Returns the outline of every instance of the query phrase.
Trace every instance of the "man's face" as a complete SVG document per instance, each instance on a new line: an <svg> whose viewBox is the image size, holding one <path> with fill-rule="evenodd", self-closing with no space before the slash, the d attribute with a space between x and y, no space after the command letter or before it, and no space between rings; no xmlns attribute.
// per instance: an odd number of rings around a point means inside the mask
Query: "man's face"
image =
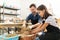
<svg viewBox="0 0 60 40"><path fill-rule="evenodd" d="M32 13L36 13L36 9L33 5L30 9L30 10Z"/></svg>

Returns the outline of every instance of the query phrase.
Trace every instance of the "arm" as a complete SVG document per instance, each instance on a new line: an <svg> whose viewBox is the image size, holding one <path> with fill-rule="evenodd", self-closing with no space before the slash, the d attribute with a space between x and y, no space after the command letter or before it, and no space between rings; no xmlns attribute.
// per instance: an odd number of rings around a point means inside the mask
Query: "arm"
<svg viewBox="0 0 60 40"><path fill-rule="evenodd" d="M40 29L41 32L42 30L46 29L46 28L49 24L48 23L44 23Z"/></svg>
<svg viewBox="0 0 60 40"><path fill-rule="evenodd" d="M27 21L31 20L31 14L26 18L26 22L29 22Z"/></svg>
<svg viewBox="0 0 60 40"><path fill-rule="evenodd" d="M43 31L48 25L48 23L43 23L45 24L41 25L35 29L33 29L31 33L33 34Z"/></svg>
<svg viewBox="0 0 60 40"><path fill-rule="evenodd" d="M39 15L38 17L38 23L34 25L33 24L33 28L35 28L42 24L42 17L41 19Z"/></svg>
<svg viewBox="0 0 60 40"><path fill-rule="evenodd" d="M26 24L31 18L31 13L26 19L25 21L24 19L23 26L26 26Z"/></svg>
<svg viewBox="0 0 60 40"><path fill-rule="evenodd" d="M45 22L41 27L37 27L37 28L32 30L32 33L35 33L40 32L46 28L49 24L52 25L56 26L55 18L53 16L49 16L45 21ZM53 20L53 21L52 22L52 20Z"/></svg>
<svg viewBox="0 0 60 40"><path fill-rule="evenodd" d="M35 28L40 25L40 23L36 23L38 24L32 25L33 27L31 28Z"/></svg>

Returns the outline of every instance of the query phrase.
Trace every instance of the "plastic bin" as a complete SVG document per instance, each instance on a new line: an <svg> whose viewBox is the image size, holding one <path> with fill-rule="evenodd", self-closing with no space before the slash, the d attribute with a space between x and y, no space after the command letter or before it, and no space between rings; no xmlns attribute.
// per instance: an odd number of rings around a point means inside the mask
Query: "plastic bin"
<svg viewBox="0 0 60 40"><path fill-rule="evenodd" d="M0 40L18 40L19 38L19 36L10 37L2 36L4 35L0 36Z"/></svg>
<svg viewBox="0 0 60 40"><path fill-rule="evenodd" d="M2 35L0 35L0 40L3 40L4 36Z"/></svg>

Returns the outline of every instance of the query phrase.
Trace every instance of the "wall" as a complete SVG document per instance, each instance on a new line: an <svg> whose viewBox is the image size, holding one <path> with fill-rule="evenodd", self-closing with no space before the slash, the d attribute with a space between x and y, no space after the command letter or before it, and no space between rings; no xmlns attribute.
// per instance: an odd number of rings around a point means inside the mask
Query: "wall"
<svg viewBox="0 0 60 40"><path fill-rule="evenodd" d="M50 13L54 15L58 18L60 18L60 14L59 16L60 10L60 4L59 6L60 1L58 0L11 0L13 1L9 0L1 0L3 1L0 0L0 5L3 5L4 2L5 6L14 7L15 8L17 8L21 9L17 12L21 15L18 17L22 17L24 19L30 14L29 5L33 3L35 3L37 7L42 4L46 5Z"/></svg>

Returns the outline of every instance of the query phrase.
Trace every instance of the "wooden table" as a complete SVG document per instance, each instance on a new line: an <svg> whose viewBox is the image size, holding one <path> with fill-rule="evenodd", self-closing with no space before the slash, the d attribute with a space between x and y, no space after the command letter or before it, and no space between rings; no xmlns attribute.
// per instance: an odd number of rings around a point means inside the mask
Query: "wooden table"
<svg viewBox="0 0 60 40"><path fill-rule="evenodd" d="M21 26L23 24L21 23L0 23L0 28L8 27L12 27Z"/></svg>

